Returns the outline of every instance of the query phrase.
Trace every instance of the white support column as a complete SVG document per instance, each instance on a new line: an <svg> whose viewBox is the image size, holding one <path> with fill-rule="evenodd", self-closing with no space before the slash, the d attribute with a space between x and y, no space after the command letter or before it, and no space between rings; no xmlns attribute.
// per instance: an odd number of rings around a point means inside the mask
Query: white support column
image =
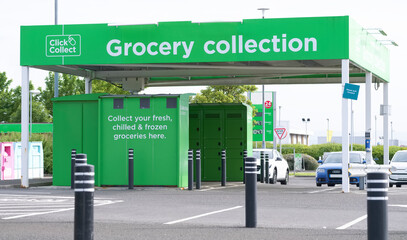
<svg viewBox="0 0 407 240"><path fill-rule="evenodd" d="M349 153L349 104L348 99L342 98L342 192L346 193L349 192L349 177L348 173ZM345 58L342 62L342 94L345 86L345 83L349 83L349 60Z"/></svg>
<svg viewBox="0 0 407 240"><path fill-rule="evenodd" d="M366 163L368 164L372 164L372 142L372 130L371 121L372 117L371 110L372 109L371 104L371 96L372 74L371 72L367 72L365 78L366 97L365 102L366 106L365 107L365 130L366 134L370 136L369 138L370 144L370 149L366 149Z"/></svg>
<svg viewBox="0 0 407 240"><path fill-rule="evenodd" d="M22 85L21 102L21 159L21 187L25 188L29 188L29 178L28 163L29 155L28 157L29 149L29 67L25 66L22 66L22 82L21 87Z"/></svg>
<svg viewBox="0 0 407 240"><path fill-rule="evenodd" d="M390 109L388 99L388 83L383 83L383 103L384 107L383 124L383 138L384 136L383 143L383 162L385 165L389 164L389 113Z"/></svg>
<svg viewBox="0 0 407 240"><path fill-rule="evenodd" d="M90 77L86 77L85 80L85 94L89 94L92 93L92 88L91 81Z"/></svg>

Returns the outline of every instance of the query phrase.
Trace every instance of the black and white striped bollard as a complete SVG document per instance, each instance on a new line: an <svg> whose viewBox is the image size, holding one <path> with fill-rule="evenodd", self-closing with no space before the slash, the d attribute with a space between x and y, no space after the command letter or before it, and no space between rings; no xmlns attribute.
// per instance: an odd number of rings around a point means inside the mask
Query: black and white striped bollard
<svg viewBox="0 0 407 240"><path fill-rule="evenodd" d="M256 198L257 192L257 167L256 158L252 157L247 157L245 161L245 173L246 177L245 192L245 201L246 227L251 228L255 228L257 225L257 202Z"/></svg>
<svg viewBox="0 0 407 240"><path fill-rule="evenodd" d="M389 182L388 178L388 174L383 172L368 172L367 175L367 220L368 236L368 240L388 240L388 212L387 208L388 202L388 197L387 195Z"/></svg>
<svg viewBox="0 0 407 240"><path fill-rule="evenodd" d="M226 186L226 150L222 150L221 155L221 186Z"/></svg>
<svg viewBox="0 0 407 240"><path fill-rule="evenodd" d="M75 159L75 167L78 166L86 165L87 163L87 155L85 154L76 154ZM74 168L75 170L76 172L76 168Z"/></svg>
<svg viewBox="0 0 407 240"><path fill-rule="evenodd" d="M128 189L134 189L134 149L131 149L131 147L128 151Z"/></svg>
<svg viewBox="0 0 407 240"><path fill-rule="evenodd" d="M265 183L269 183L269 155L267 154L265 154Z"/></svg>
<svg viewBox="0 0 407 240"><path fill-rule="evenodd" d="M188 190L192 190L193 188L193 150L188 150Z"/></svg>
<svg viewBox="0 0 407 240"><path fill-rule="evenodd" d="M94 205L94 166L86 164L75 165L75 200L74 223L74 240L93 240L94 236L94 213L93 209ZM86 157L86 154L78 154L77 157L81 155Z"/></svg>
<svg viewBox="0 0 407 240"><path fill-rule="evenodd" d="M264 168L265 162L264 157L264 153L265 152L261 151L260 156L260 182L263 183L264 183Z"/></svg>
<svg viewBox="0 0 407 240"><path fill-rule="evenodd" d="M75 174L75 169L76 153L76 149L72 149L71 152L71 189L74 189L74 185L75 177L74 172Z"/></svg>
<svg viewBox="0 0 407 240"><path fill-rule="evenodd" d="M201 150L199 149L197 150L196 151L196 163L195 167L196 173L196 189L201 189Z"/></svg>
<svg viewBox="0 0 407 240"><path fill-rule="evenodd" d="M245 184L245 160L247 157L247 150L244 150L243 153L243 184Z"/></svg>

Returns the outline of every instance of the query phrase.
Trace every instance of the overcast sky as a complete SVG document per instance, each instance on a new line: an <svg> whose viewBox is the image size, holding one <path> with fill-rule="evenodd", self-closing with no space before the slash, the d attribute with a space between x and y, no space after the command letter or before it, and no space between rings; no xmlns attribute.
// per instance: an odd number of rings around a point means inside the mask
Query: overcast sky
<svg viewBox="0 0 407 240"><path fill-rule="evenodd" d="M389 86L389 101L392 106L392 114L389 120L393 122L394 138L400 140L402 144L407 144L407 128L406 93L407 89L405 69L407 53L407 0L389 0L385 1L369 0L343 0L339 1L321 0L270 0L266 1L254 0L215 1L211 0L200 1L186 0L156 1L150 0L59 0L58 24L107 23L143 24L170 21L191 21L195 22L236 21L261 17L260 7L271 8L265 14L265 18L307 17L320 16L339 16L348 15L365 28L382 28L388 35L387 39L395 40L400 47L390 47L391 59L391 82ZM308 130L314 132L313 143L317 136L325 136L327 128L327 118L330 119L330 130L334 130L334 136L341 136L341 88L340 84L330 85L274 85L266 86L266 91L277 91L277 105L282 106L281 120L289 120L293 129L306 129L301 119L305 117L312 119L308 126ZM21 84L21 69L19 65L19 37L21 25L47 25L54 24L54 0L18 0L12 1L0 0L0 72L6 72L8 77L13 79L13 87ZM377 135L382 137L383 121L379 114L379 107L383 100L383 88L381 87L376 91L372 90L372 137L375 138L375 115L377 115ZM360 136L364 135L365 127L364 112L365 100L365 89L362 83L359 100L354 102L355 118L355 133ZM163 93L198 92L200 88L148 88L146 93ZM30 73L30 78L36 87L44 87L44 79L48 72L32 69Z"/></svg>

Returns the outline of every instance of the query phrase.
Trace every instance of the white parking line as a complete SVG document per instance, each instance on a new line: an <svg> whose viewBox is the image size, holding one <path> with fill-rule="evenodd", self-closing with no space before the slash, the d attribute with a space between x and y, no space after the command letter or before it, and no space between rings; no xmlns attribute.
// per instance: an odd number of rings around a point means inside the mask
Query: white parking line
<svg viewBox="0 0 407 240"><path fill-rule="evenodd" d="M195 191L206 191L215 190L229 188L238 187L243 185L229 185L231 186L226 186L214 187L210 187L198 190Z"/></svg>
<svg viewBox="0 0 407 240"><path fill-rule="evenodd" d="M202 217L211 215L215 214L232 210L240 208L242 208L242 206L237 206L235 207L234 207L226 209L215 211L203 214L198 215L191 217L178 220L165 223L163 223L169 225L186 221L199 218Z"/></svg>
<svg viewBox="0 0 407 240"><path fill-rule="evenodd" d="M346 229L351 226L367 218L367 215L365 215L363 216L358 218L352 221L341 226L335 229L339 230L343 230Z"/></svg>
<svg viewBox="0 0 407 240"><path fill-rule="evenodd" d="M407 205L398 205L392 204L394 205L389 205L387 206L394 207L398 207L407 208Z"/></svg>
<svg viewBox="0 0 407 240"><path fill-rule="evenodd" d="M322 192L329 191L337 189L340 189L338 188L328 188L326 189L320 190L308 192L310 194L318 193Z"/></svg>
<svg viewBox="0 0 407 240"><path fill-rule="evenodd" d="M8 220L40 215L62 212L74 210L74 197L56 196L43 196L27 195L5 194L0 194L0 215L3 216L9 215L0 219L4 220ZM100 206L123 202L122 200L113 200L101 198L94 198L94 207Z"/></svg>

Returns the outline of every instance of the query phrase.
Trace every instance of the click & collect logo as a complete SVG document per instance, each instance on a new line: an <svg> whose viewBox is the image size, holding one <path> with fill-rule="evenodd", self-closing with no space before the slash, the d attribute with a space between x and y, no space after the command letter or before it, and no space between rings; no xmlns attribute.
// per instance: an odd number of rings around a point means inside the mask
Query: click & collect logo
<svg viewBox="0 0 407 240"><path fill-rule="evenodd" d="M46 36L46 56L49 57L65 57L80 56L81 54L81 36L78 34L73 34L69 35L50 35Z"/></svg>

